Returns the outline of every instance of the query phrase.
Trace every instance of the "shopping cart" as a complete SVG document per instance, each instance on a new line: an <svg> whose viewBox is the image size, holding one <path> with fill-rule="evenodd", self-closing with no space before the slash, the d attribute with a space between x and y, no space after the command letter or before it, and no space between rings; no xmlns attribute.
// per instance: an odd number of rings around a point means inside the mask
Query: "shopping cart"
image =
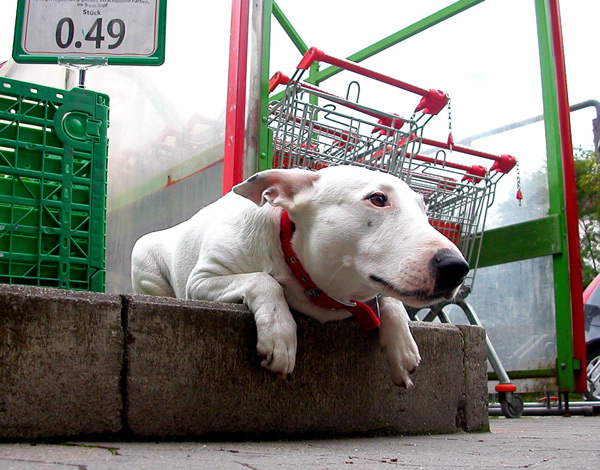
<svg viewBox="0 0 600 470"><path fill-rule="evenodd" d="M447 142L436 141L423 136L426 124L448 104L448 95L442 91L422 89L365 68L353 62L332 57L313 47L307 52L291 77L278 72L269 80L271 93L278 85L286 85L282 98L270 102L268 124L272 136L273 168L287 168L302 167L316 170L332 165L354 165L388 173L398 177L423 196L427 206L430 223L459 247L472 268L464 283L458 296L451 303L461 307L471 324L481 325L474 311L464 299L472 289L477 266L487 211L493 202L497 182L516 165L516 160L508 155L495 155L455 145L450 135ZM301 80L313 61L326 62L421 97L409 117L382 111L328 92ZM518 403L513 407L513 387L488 338L488 359L500 378L499 393L508 410L505 414L514 418L518 413ZM451 322L444 310L449 302L432 307L423 319L430 321L437 318L444 322ZM411 314L414 320L418 312L414 310Z"/></svg>
<svg viewBox="0 0 600 470"><path fill-rule="evenodd" d="M269 126L273 133L273 168L303 167L317 169L327 166L348 164L386 172L398 177L423 196L427 205L430 223L457 245L472 267L462 287L461 296L466 297L473 285L487 210L493 202L497 182L516 165L515 159L507 154L499 156L423 137L424 126L446 105L448 98L444 92L419 89L385 76L386 83L423 96L409 119L396 114L383 112L332 94L300 80L310 64L306 57L328 61L374 79L385 77L348 61L336 60L313 48L307 54L291 79L279 72L271 78L270 89L285 83L286 88L282 99L271 103L269 117ZM430 95L435 97L434 106L428 104Z"/></svg>

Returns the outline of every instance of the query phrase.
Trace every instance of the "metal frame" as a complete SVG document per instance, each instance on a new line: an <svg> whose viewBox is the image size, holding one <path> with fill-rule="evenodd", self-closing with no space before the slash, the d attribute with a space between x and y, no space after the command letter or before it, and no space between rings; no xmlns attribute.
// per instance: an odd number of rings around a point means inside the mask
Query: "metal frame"
<svg viewBox="0 0 600 470"><path fill-rule="evenodd" d="M559 5L559 0L535 0L541 68L547 149L548 177L550 204L549 214L558 216L560 234L563 245L563 252L553 254L553 262L557 341L557 361L556 368L559 390L565 392L575 391L581 393L587 390L585 368L585 345L580 251L579 246L577 198L570 126L570 120Z"/></svg>
<svg viewBox="0 0 600 470"><path fill-rule="evenodd" d="M557 358L556 371L517 371L512 375L520 378L556 375L559 392L584 392L586 388L584 334L580 259L577 228L577 210L567 94L558 0L531 0L535 2L537 22L547 148L548 182L550 189L550 212L548 217L485 232L479 266L489 266L546 255L552 255L555 284L556 324L557 336ZM259 156L258 169L270 168L270 137L267 123L269 55L271 15L277 20L302 55L309 49L274 0L263 0L263 37L261 81L261 123L259 135ZM403 29L348 57L352 61L359 62L422 32L486 0L460 0L445 8ZM317 84L338 73L340 69L332 65L320 71L317 64L312 64L307 82ZM517 237L527 243L526 250L521 243L501 250L494 249L493 239L505 238L510 234L521 234ZM230 184L224 184L224 191L242 179L239 173L223 175ZM227 139L238 135L239 130L228 126L226 130ZM226 154L226 169L228 159L244 159L243 153ZM234 11L249 0L234 0Z"/></svg>
<svg viewBox="0 0 600 470"><path fill-rule="evenodd" d="M245 134L246 86L248 50L248 39L250 6L248 0L232 0L231 36L229 61L226 124L226 132L223 175L223 193L230 191L232 187L243 179L244 148Z"/></svg>

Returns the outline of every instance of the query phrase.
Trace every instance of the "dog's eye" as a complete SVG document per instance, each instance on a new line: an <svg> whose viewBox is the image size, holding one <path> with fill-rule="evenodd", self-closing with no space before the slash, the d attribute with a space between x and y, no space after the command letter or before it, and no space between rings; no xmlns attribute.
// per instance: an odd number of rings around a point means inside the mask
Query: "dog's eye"
<svg viewBox="0 0 600 470"><path fill-rule="evenodd" d="M377 207L382 207L386 206L387 200L388 200L387 195L383 193L378 192L371 195L367 198L371 203Z"/></svg>

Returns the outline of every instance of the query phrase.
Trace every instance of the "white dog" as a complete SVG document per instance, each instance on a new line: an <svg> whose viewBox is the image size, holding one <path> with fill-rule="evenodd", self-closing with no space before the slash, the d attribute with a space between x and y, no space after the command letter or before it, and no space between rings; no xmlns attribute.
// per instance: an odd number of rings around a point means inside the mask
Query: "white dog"
<svg viewBox="0 0 600 470"><path fill-rule="evenodd" d="M469 268L456 246L428 223L423 199L398 178L384 173L351 166L334 166L315 171L296 169L263 171L234 187L233 191L200 211L187 221L166 230L147 234L136 243L132 255L132 279L135 293L246 304L254 315L257 327L257 350L264 358L262 365L278 375L285 376L294 370L296 350L296 326L289 307L321 321L344 319L354 314L364 328L380 327L380 343L386 354L394 383L407 387L413 384L409 377L420 362L419 352L408 327L408 316L403 304L418 307L453 297ZM378 297L375 313L362 302Z"/></svg>

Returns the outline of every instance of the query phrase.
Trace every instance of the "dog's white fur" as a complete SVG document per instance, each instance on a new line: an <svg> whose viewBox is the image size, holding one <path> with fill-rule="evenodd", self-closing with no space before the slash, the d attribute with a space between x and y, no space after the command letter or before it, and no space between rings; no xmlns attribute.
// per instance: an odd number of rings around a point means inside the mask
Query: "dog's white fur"
<svg viewBox="0 0 600 470"><path fill-rule="evenodd" d="M449 250L461 257L456 247L428 223L422 197L397 178L384 173L348 166L327 167L316 172L298 169L263 171L236 186L233 191L200 211L187 221L166 230L151 233L138 240L132 252L132 279L135 292L180 298L245 303L255 317L258 337L257 350L264 357L263 366L283 377L294 370L296 351L296 326L289 307L321 321L342 319L351 315L346 310L332 311L318 307L310 302L284 260L279 237L281 209L287 210L296 226L292 244L302 263L316 284L330 296L340 301L365 300L380 295L380 343L386 353L393 381L399 385L411 386L410 374L420 362L419 352L409 330L407 313L403 305L422 306L440 300L442 295L434 292L435 280L429 261L441 250ZM379 207L382 193L387 198L383 207Z"/></svg>

